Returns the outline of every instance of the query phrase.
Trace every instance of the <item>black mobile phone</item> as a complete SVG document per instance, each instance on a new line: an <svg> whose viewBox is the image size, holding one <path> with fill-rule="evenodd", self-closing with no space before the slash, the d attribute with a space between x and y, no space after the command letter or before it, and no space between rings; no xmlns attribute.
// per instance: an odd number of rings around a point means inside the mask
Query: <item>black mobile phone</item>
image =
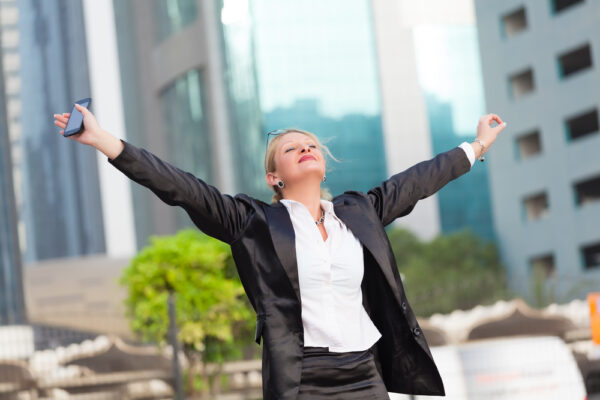
<svg viewBox="0 0 600 400"><path fill-rule="evenodd" d="M73 135L80 133L83 129L83 116L76 108L74 104L71 113L64 131L64 135L65 137ZM87 108L88 108L91 103L91 98L87 98L76 101L75 104L79 104Z"/></svg>

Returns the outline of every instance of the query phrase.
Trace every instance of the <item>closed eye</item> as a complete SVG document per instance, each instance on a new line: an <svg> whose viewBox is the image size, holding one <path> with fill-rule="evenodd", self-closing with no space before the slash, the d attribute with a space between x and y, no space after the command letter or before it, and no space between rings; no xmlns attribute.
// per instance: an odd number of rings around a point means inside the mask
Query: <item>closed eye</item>
<svg viewBox="0 0 600 400"><path fill-rule="evenodd" d="M285 153L286 153L290 151L290 150L294 150L295 148L296 147L292 147L287 149L286 148ZM308 146L314 148L315 148L316 150L317 146L313 144L312 144Z"/></svg>

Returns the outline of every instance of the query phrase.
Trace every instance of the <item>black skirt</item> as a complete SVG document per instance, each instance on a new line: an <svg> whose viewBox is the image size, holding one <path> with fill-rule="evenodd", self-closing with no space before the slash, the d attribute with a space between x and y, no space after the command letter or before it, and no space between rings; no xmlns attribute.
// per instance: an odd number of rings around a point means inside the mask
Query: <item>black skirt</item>
<svg viewBox="0 0 600 400"><path fill-rule="evenodd" d="M304 353L300 386L298 400L315 400L322 399L335 400L339 399L348 400L360 399L389 400L390 398L375 364L372 348L362 351L342 352L329 352L327 347L304 347Z"/></svg>

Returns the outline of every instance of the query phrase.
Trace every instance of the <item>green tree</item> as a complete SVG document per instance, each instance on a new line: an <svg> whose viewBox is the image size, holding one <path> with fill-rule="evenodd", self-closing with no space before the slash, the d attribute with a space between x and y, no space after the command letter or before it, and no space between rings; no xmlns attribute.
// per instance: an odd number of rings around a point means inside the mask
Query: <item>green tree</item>
<svg viewBox="0 0 600 400"><path fill-rule="evenodd" d="M504 268L500 264L497 248L493 243L484 241L467 229L444 235L440 235L429 242L422 242L410 231L400 228L395 228L388 231L388 235L411 306L417 315L427 317L435 313L447 313L457 309L468 309L480 304L489 304L500 299L508 297Z"/></svg>
<svg viewBox="0 0 600 400"><path fill-rule="evenodd" d="M229 246L194 229L185 229L172 236L150 236L150 245L141 250L131 261L130 265L124 271L120 281L129 291L125 302L127 315L130 319L132 330L143 340L163 345L167 343L169 322L168 311L168 297L171 292L175 293L178 336L190 365L188 373L188 390L194 391L196 379L194 372L199 363L203 366L208 362L220 362L241 355L241 347L251 341L253 322L253 313L236 272ZM205 374L200 382L205 383L211 379ZM205 390L209 385L201 385Z"/></svg>

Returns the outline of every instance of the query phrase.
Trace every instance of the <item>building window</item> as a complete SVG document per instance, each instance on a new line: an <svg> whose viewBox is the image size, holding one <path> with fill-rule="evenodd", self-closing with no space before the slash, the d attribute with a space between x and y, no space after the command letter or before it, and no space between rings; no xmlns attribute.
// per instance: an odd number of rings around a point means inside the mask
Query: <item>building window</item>
<svg viewBox="0 0 600 400"><path fill-rule="evenodd" d="M545 255L534 257L530 259L530 263L531 269L533 273L546 279L550 278L554 276L555 270L555 265L554 256L551 254L545 254Z"/></svg>
<svg viewBox="0 0 600 400"><path fill-rule="evenodd" d="M167 148L168 160L173 160L178 168L193 174L208 183L212 182L213 172L212 163L213 159L211 148L208 114L206 110L204 91L204 81L202 71L193 69L178 78L164 89L159 95L164 117L164 126L168 133ZM190 225L189 218L181 210L177 210L176 220L179 227Z"/></svg>
<svg viewBox="0 0 600 400"><path fill-rule="evenodd" d="M502 17L502 23L503 33L504 37L510 37L515 35L527 28L527 24L526 11L524 7L522 7L514 11L507 14Z"/></svg>
<svg viewBox="0 0 600 400"><path fill-rule="evenodd" d="M592 64L592 60L590 47L589 43L559 55L558 60L559 75L561 78L565 78L579 71L591 68Z"/></svg>
<svg viewBox="0 0 600 400"><path fill-rule="evenodd" d="M580 4L584 2L584 0L551 0L551 9L554 15L562 12L575 5Z"/></svg>
<svg viewBox="0 0 600 400"><path fill-rule="evenodd" d="M600 201L600 175L595 176L574 184L575 200L577 205L581 206L585 204L596 202Z"/></svg>
<svg viewBox="0 0 600 400"><path fill-rule="evenodd" d="M209 126L209 115L206 108L204 75L201 70L193 69L177 78L160 93L159 97L164 117L164 126L168 133L167 148L168 160L173 160L177 167L196 176L209 184L213 183L213 158ZM177 208L175 212L175 224L177 229L194 226L184 209Z"/></svg>
<svg viewBox="0 0 600 400"><path fill-rule="evenodd" d="M549 207L547 194L544 192L526 197L523 202L523 208L526 221L538 220L547 216L549 212Z"/></svg>
<svg viewBox="0 0 600 400"><path fill-rule="evenodd" d="M197 19L197 11L196 0L154 0L154 16L157 40L162 41L171 35L180 31L185 27Z"/></svg>
<svg viewBox="0 0 600 400"><path fill-rule="evenodd" d="M517 160L524 160L541 153L541 143L540 134L538 130L531 132L518 136L516 140L517 146Z"/></svg>
<svg viewBox="0 0 600 400"><path fill-rule="evenodd" d="M527 69L527 70L514 74L510 76L510 88L511 96L514 100L533 91L534 87L533 69Z"/></svg>
<svg viewBox="0 0 600 400"><path fill-rule="evenodd" d="M587 269L596 268L600 268L600 241L592 244L583 246L581 248L581 254L583 258L584 266Z"/></svg>
<svg viewBox="0 0 600 400"><path fill-rule="evenodd" d="M599 128L598 109L594 109L566 118L566 128L567 138L570 140L575 140L598 132Z"/></svg>

